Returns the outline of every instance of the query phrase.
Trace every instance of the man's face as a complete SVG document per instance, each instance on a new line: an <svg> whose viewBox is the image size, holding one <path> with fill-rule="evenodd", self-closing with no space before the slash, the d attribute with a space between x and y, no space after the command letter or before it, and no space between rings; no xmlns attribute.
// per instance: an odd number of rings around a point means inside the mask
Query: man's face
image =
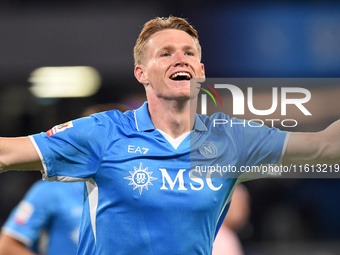
<svg viewBox="0 0 340 255"><path fill-rule="evenodd" d="M190 79L195 78L204 78L204 66L200 62L197 46L193 38L184 31L172 29L168 29L166 30L160 31L152 35L146 44L143 64L139 66L143 73L143 80L138 80L146 86L147 94L152 93L157 97L168 99L182 99L197 96L197 93L190 93Z"/></svg>

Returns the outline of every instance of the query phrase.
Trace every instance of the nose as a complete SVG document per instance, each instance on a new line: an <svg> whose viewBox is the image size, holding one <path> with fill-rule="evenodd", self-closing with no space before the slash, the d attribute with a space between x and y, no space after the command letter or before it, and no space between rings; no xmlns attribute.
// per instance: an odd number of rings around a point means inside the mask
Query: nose
<svg viewBox="0 0 340 255"><path fill-rule="evenodd" d="M176 52L175 56L175 60L174 65L177 66L184 66L188 65L187 59L183 52Z"/></svg>

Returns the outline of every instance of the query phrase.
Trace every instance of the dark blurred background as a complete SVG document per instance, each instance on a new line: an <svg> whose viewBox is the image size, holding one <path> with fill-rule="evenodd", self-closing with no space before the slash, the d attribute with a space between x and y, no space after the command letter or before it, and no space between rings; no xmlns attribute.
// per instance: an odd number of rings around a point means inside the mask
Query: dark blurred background
<svg viewBox="0 0 340 255"><path fill-rule="evenodd" d="M55 125L78 117L86 106L99 103L120 102L137 108L144 99L144 88L134 79L132 49L143 24L153 17L174 15L187 18L199 32L207 77L340 77L340 3L333 1L182 1L133 1L115 2L106 0L1 0L0 8L0 136L21 136L48 130ZM276 180L270 179L245 183L251 194L251 220L239 234L246 254L338 254L340 249L340 181L336 179L290 179ZM79 98L38 98L31 94L29 78L35 69L47 66L90 66L97 70L101 78L100 88L93 96ZM41 178L40 172L13 172L0 175L0 226L5 221L9 212L19 201L33 182ZM306 129L316 131L327 126L334 119L315 119L313 124L300 125L295 131ZM330 89L306 83L306 89ZM327 109L340 113L339 109ZM340 86L334 85L333 90Z"/></svg>

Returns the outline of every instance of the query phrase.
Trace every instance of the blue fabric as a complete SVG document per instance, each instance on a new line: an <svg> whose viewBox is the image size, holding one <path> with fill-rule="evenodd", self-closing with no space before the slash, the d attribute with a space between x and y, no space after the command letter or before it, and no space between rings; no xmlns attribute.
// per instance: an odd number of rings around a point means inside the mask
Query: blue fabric
<svg viewBox="0 0 340 255"><path fill-rule="evenodd" d="M83 187L82 183L65 183L38 181L32 186L19 205L12 211L10 216L5 223L3 229L13 237L26 244L28 248L37 253L40 252L51 255L67 255L76 254L83 201ZM38 250L40 237L43 232L47 233L48 237L48 241L46 251L42 251Z"/></svg>
<svg viewBox="0 0 340 255"><path fill-rule="evenodd" d="M213 173L197 171L197 166L220 165L231 165L236 166L271 163L278 163L287 133L273 128L218 125L213 125L215 119L230 119L221 112L211 117L196 115L194 130L181 143L176 150L171 144L153 125L145 103L140 109L123 113L116 110L95 114L85 118L74 120L68 128L49 136L45 133L33 135L46 163L47 175L43 178L63 181L82 180L86 182L88 196L85 201L78 254L118 254L211 254L214 237L229 207L232 192L240 175L229 175L229 173Z"/></svg>

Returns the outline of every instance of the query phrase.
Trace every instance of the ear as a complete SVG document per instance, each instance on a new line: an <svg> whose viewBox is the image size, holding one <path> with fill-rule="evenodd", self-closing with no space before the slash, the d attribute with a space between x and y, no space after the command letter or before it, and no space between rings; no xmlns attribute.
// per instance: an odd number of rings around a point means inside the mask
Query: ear
<svg viewBox="0 0 340 255"><path fill-rule="evenodd" d="M134 70L134 74L137 80L141 83L145 85L148 85L149 84L146 72L144 70L145 67L142 65L136 65Z"/></svg>
<svg viewBox="0 0 340 255"><path fill-rule="evenodd" d="M202 77L205 78L205 68L203 63L201 63L201 65Z"/></svg>

